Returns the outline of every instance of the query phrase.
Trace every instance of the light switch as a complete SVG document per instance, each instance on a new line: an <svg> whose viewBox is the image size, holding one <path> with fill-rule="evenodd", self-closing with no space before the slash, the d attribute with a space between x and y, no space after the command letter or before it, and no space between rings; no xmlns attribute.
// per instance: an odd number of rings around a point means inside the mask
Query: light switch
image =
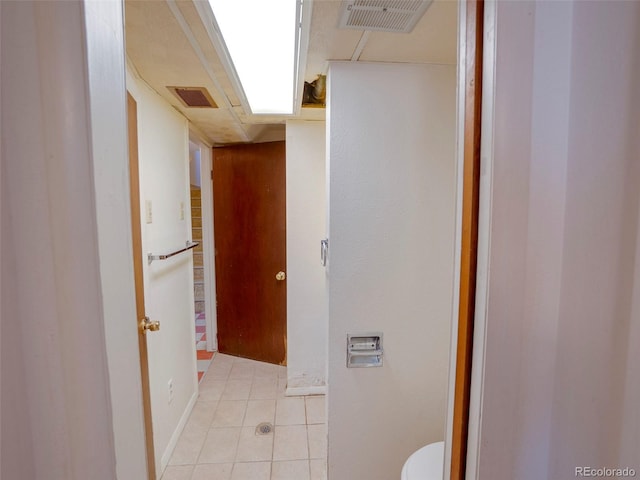
<svg viewBox="0 0 640 480"><path fill-rule="evenodd" d="M185 218L185 208L184 203L182 200L180 203L179 218L180 220L184 220Z"/></svg>
<svg viewBox="0 0 640 480"><path fill-rule="evenodd" d="M145 213L146 223L150 225L153 221L152 208L152 204L151 200L146 200L145 203Z"/></svg>

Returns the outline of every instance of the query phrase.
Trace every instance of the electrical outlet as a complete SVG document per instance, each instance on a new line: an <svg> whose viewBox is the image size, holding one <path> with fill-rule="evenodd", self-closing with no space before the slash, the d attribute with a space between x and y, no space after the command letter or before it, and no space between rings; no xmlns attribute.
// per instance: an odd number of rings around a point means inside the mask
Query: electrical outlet
<svg viewBox="0 0 640 480"><path fill-rule="evenodd" d="M180 209L179 218L180 220L184 220L185 218L185 206L183 201L181 201L180 204Z"/></svg>
<svg viewBox="0 0 640 480"><path fill-rule="evenodd" d="M173 379L170 379L168 382L168 403L171 404L173 400L173 392L174 394L173 387Z"/></svg>
<svg viewBox="0 0 640 480"><path fill-rule="evenodd" d="M146 222L147 224L151 224L153 220L152 209L152 204L151 200L146 200L145 203L145 214Z"/></svg>

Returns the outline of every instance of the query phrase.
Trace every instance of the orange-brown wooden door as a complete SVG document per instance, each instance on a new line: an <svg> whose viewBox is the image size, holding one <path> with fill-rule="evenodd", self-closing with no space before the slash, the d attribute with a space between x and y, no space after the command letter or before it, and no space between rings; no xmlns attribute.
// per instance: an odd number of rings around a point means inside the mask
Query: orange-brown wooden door
<svg viewBox="0 0 640 480"><path fill-rule="evenodd" d="M286 364L286 215L285 142L266 143L223 147L213 149L213 180L218 350L223 353L282 365Z"/></svg>
<svg viewBox="0 0 640 480"><path fill-rule="evenodd" d="M137 104L131 94L127 92L128 140L129 146L130 193L133 253L136 306L136 324L138 328L138 340L141 372L146 454L147 458L148 480L157 480L156 471L151 410L151 400L146 335L146 331L141 323L146 318L144 295L143 264L142 249L139 180L138 147L137 111Z"/></svg>

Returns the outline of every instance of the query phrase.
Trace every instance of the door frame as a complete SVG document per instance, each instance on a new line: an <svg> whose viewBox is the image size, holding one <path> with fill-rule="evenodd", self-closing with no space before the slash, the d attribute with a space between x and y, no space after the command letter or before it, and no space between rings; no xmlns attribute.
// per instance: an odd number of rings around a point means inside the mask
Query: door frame
<svg viewBox="0 0 640 480"><path fill-rule="evenodd" d="M495 22L487 18L487 14L496 13L492 3L487 9L483 0L463 0L459 2L458 31L457 167L456 250L450 362L448 411L445 443L444 478L455 480L474 478L478 455L479 437L469 432L476 432L479 422L481 395L477 377L484 355L484 342L482 336L484 322L477 313L484 312L482 299L486 298L487 280L486 266L488 258L488 232L490 205L487 201L490 193L490 184L486 184L487 174L481 181L481 168L485 169L486 158L481 150L481 139L487 135L484 105L488 104L485 91L494 89L493 78L486 75L486 71L491 69L493 57L485 54L487 49L494 46L495 38L486 36Z"/></svg>
<svg viewBox="0 0 640 480"><path fill-rule="evenodd" d="M485 3L483 10L482 54L482 113L478 121L482 126L478 155L482 161L479 185L477 253L477 264L473 342L468 419L466 473L468 479L475 479L478 474L477 468L480 456L480 433L486 350L487 309L489 289L489 269L491 233L492 191L494 144L495 65L497 42L496 32L497 18L497 4L494 0Z"/></svg>
<svg viewBox="0 0 640 480"><path fill-rule="evenodd" d="M212 145L202 139L201 135L190 128L189 135L189 141L197 145L199 149L200 159L201 201L202 236L205 302L206 336L207 348L209 352L217 351L217 310L215 264L214 260L215 244L215 236L213 216L212 153Z"/></svg>
<svg viewBox="0 0 640 480"><path fill-rule="evenodd" d="M484 311L477 304L474 335L476 341L473 347L473 360L481 360L474 362L472 388L469 405L470 409L468 433L464 440L468 438L467 471L474 472L474 465L477 460L479 439L477 429L480 414L482 379L482 363L485 347L483 339ZM479 233L478 246L478 275L476 287L476 301L481 302L486 296L487 272L482 270L488 256L490 205L490 196L491 190L490 173L481 178L480 210L478 224ZM493 58L489 57L495 49L495 39L492 28L495 24L495 5L488 1L485 11L485 28L483 49L486 53L484 59L484 96L483 103L490 106L492 102L488 96L493 90L492 64ZM108 53L116 55L122 53L123 39L109 36ZM484 137L490 138L491 117L489 111L485 107L482 120ZM104 51L99 52L95 49L88 52L89 62L98 62L104 55ZM460 37L466 29L466 19L461 12L457 23ZM118 463L128 463L136 453L129 451L121 454L127 454L126 458L117 458ZM107 352L118 352L119 344L107 341ZM452 442L450 438L451 428L448 424L446 444L450 456ZM126 100L126 89L124 83L120 86L116 86L122 95ZM121 27L120 20L113 17L112 21L116 31ZM482 167L490 170L491 155L485 155L489 162ZM465 10L466 1L459 0L460 11ZM133 436L138 425L131 423L130 428ZM459 73L465 64L463 59L459 60ZM455 376L455 360L449 366ZM113 121L113 126L117 131L119 119ZM450 468L451 462L445 462L445 472ZM450 412L454 396L449 395ZM454 342L457 338L457 331L453 331ZM458 305L454 304L454 312L458 310ZM200 158L210 158L206 154ZM473 474L467 478L476 478ZM459 248L455 253L459 256ZM117 170L117 164L112 169Z"/></svg>

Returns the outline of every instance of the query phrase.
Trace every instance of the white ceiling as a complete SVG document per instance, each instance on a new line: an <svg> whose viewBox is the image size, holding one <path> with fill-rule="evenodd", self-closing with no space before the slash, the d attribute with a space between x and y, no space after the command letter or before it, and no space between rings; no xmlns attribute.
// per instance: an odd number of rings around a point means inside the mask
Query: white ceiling
<svg viewBox="0 0 640 480"><path fill-rule="evenodd" d="M134 73L185 116L202 136L215 145L243 142L258 142L284 139L284 121L292 117L247 115L194 4L204 0L125 0L126 50L130 67ZM457 21L457 2L453 0L435 0L411 33L367 32L337 28L342 0L313 0L305 76L305 80L312 81L321 73L326 74L329 60L456 64ZM169 86L206 87L219 109L185 108L167 88ZM324 108L302 108L299 118L314 120L324 120ZM248 36L247 41L259 41Z"/></svg>

